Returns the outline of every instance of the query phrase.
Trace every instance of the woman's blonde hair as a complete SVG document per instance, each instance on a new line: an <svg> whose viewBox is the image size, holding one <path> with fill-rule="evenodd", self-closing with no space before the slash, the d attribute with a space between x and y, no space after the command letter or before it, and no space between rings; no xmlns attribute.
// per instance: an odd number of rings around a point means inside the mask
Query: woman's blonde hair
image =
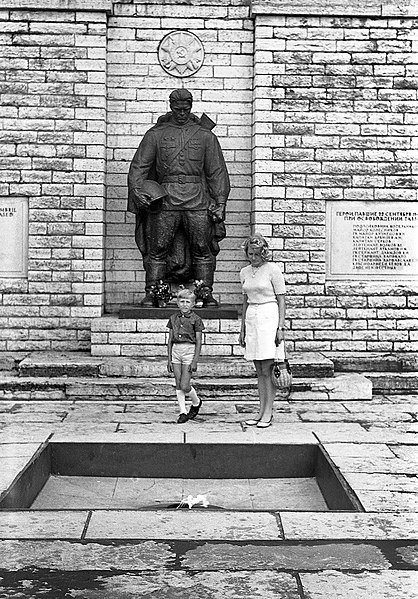
<svg viewBox="0 0 418 599"><path fill-rule="evenodd" d="M243 249L247 258L248 258L248 251L250 247L254 249L259 249L261 258L264 262L268 261L271 257L271 253L269 249L268 243L262 235L258 233L254 233L254 234L248 237L241 246Z"/></svg>

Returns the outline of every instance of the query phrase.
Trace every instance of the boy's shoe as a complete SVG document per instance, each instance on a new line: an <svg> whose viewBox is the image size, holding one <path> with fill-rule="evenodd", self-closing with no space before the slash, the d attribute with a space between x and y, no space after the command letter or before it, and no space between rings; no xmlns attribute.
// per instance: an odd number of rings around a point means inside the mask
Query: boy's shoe
<svg viewBox="0 0 418 599"><path fill-rule="evenodd" d="M177 423L183 424L181 423L186 423L188 420L189 419L187 414L183 413L181 413L178 418L177 421Z"/></svg>
<svg viewBox="0 0 418 599"><path fill-rule="evenodd" d="M191 406L187 415L188 419L194 419L197 415L199 412L200 408L202 404L202 400L200 398L199 403L197 406L191 405Z"/></svg>

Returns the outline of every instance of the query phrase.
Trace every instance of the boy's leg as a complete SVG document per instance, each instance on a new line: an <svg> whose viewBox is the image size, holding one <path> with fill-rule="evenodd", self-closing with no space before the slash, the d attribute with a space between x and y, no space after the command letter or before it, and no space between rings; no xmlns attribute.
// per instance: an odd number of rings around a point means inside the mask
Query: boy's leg
<svg viewBox="0 0 418 599"><path fill-rule="evenodd" d="M195 390L190 383L192 374L189 369L189 365L186 365L187 371L185 374L184 378L182 377L182 388L186 390L186 394L191 398L192 404L189 410L188 415L189 419L192 419L196 417L198 413L202 403L197 394ZM184 387L183 385L184 381Z"/></svg>
<svg viewBox="0 0 418 599"><path fill-rule="evenodd" d="M176 384L176 395L180 411L180 414L186 414L187 410L186 411L185 394L181 387L182 373L182 364L173 363L173 373L175 378Z"/></svg>
<svg viewBox="0 0 418 599"><path fill-rule="evenodd" d="M189 364L182 364L181 367L181 378L180 387L186 395L190 395L191 384L190 386L191 377L192 373L189 370Z"/></svg>
<svg viewBox="0 0 418 599"><path fill-rule="evenodd" d="M190 398L193 406L200 406L200 400L193 386L191 386L190 392L187 394Z"/></svg>

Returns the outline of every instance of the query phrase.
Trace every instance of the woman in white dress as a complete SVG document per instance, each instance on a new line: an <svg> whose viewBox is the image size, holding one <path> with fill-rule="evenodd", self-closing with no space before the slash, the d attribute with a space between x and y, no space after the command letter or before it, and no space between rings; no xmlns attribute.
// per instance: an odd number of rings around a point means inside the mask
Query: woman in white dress
<svg viewBox="0 0 418 599"><path fill-rule="evenodd" d="M247 426L256 426L260 428L266 428L271 425L273 417L273 404L276 393L276 389L271 380L273 364L277 359L280 368L285 368L285 350L284 346L285 316L285 288L284 277L278 264L269 261L270 255L267 242L261 235L256 233L245 241L243 246L246 256L250 263L240 271L240 277L243 293L243 307L241 329L239 341L241 346L245 348L245 359L254 361L258 382L258 388L260 405L258 413L255 418L246 421Z"/></svg>

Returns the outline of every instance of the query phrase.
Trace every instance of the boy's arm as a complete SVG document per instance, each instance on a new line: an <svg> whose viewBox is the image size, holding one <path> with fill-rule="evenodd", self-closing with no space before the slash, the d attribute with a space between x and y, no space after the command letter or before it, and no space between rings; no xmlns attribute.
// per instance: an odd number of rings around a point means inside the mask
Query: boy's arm
<svg viewBox="0 0 418 599"><path fill-rule="evenodd" d="M194 373L197 369L197 365L200 354L202 343L202 332L200 331L196 331L196 340L194 356L192 362L190 366L190 370Z"/></svg>

